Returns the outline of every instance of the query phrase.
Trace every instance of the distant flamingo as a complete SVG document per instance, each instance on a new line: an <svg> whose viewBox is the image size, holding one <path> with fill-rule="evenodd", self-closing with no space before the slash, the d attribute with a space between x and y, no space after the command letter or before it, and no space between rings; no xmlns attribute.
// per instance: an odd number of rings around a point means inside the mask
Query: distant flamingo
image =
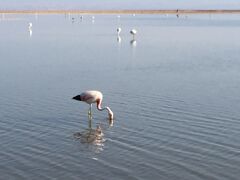
<svg viewBox="0 0 240 180"><path fill-rule="evenodd" d="M113 113L109 107L103 107L102 109L101 105L103 98L103 96L101 92L100 91L90 90L88 91L86 91L82 93L81 94L74 97L71 99L75 99L76 100L85 102L90 105L88 114L91 116L92 112L92 105L93 103L97 103L97 109L100 111L107 110L107 112L108 110L109 120L113 120Z"/></svg>
<svg viewBox="0 0 240 180"><path fill-rule="evenodd" d="M28 27L29 29L29 35L31 38L32 34L32 26L33 26L31 22L30 22Z"/></svg>
<svg viewBox="0 0 240 180"><path fill-rule="evenodd" d="M129 32L133 35L133 40L136 34L137 34L137 30L135 29L133 29Z"/></svg>
<svg viewBox="0 0 240 180"><path fill-rule="evenodd" d="M29 26L29 30L32 29L33 24L30 22L28 28Z"/></svg>
<svg viewBox="0 0 240 180"><path fill-rule="evenodd" d="M120 26L118 29L117 27L117 33L119 37L121 30Z"/></svg>

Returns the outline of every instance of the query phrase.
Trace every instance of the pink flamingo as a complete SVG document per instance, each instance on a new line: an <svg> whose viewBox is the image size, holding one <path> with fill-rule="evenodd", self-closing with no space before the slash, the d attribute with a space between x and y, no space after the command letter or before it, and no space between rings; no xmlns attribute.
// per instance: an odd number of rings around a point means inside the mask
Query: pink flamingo
<svg viewBox="0 0 240 180"><path fill-rule="evenodd" d="M100 111L106 110L108 111L109 119L109 120L113 120L113 113L109 107L103 107L102 109L101 105L103 97L102 93L99 91L93 90L89 90L87 91L86 91L72 98L73 99L80 101L82 101L90 105L88 114L91 116L92 114L92 105L93 103L97 103L97 109Z"/></svg>

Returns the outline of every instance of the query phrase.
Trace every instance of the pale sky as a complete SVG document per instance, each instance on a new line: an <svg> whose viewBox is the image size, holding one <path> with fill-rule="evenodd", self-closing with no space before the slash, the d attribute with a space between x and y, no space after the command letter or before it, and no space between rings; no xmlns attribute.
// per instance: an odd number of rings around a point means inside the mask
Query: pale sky
<svg viewBox="0 0 240 180"><path fill-rule="evenodd" d="M90 9L240 9L240 0L0 0L0 10L9 9L85 9L83 10Z"/></svg>

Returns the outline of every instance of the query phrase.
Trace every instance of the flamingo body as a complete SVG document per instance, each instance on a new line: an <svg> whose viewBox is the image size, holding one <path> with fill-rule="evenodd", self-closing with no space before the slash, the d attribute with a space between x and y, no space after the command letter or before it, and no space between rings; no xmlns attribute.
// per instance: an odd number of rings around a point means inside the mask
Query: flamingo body
<svg viewBox="0 0 240 180"><path fill-rule="evenodd" d="M118 35L120 34L121 30L120 26L118 29L117 27L117 31Z"/></svg>
<svg viewBox="0 0 240 180"><path fill-rule="evenodd" d="M102 109L101 105L103 98L103 96L101 92L99 91L93 90L90 90L86 91L81 93L81 94L74 97L72 98L79 101L82 101L90 105L90 110L91 112L91 107L93 103L96 103L97 105L97 109L100 111L106 110L108 111L109 119L112 120L113 120L113 113L109 107L103 107Z"/></svg>
<svg viewBox="0 0 240 180"><path fill-rule="evenodd" d="M132 29L130 32L133 36L137 34L137 30L136 29Z"/></svg>
<svg viewBox="0 0 240 180"><path fill-rule="evenodd" d="M134 35L133 36L133 41L135 38L136 33L137 35L137 30L136 29L132 29L130 32L130 34Z"/></svg>
<svg viewBox="0 0 240 180"><path fill-rule="evenodd" d="M32 29L33 24L30 22L28 27L30 28L28 29Z"/></svg>

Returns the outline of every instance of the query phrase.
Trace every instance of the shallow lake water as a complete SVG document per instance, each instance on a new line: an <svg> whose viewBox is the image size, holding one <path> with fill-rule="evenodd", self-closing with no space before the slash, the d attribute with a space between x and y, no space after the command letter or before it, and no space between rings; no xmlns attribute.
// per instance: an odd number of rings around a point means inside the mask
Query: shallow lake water
<svg viewBox="0 0 240 180"><path fill-rule="evenodd" d="M94 21L91 15L84 15L82 21L79 15L39 15L0 15L0 139L1 143L0 158L0 179L117 179L157 179L175 180L238 179L240 175L240 38L240 15L182 15L178 18L174 15L123 15L119 18L115 15L95 15ZM114 124L109 124L106 112L100 112L93 108L93 120L89 122L87 113L89 105L70 99L88 88L102 91L104 96L103 103L111 108L115 115ZM101 138L95 139L91 136L97 132L97 127L101 129ZM135 27L138 32L134 40L129 31ZM119 39L116 31L117 27L123 28ZM30 21L33 25L31 31L27 28ZM92 139L86 139L90 134Z"/></svg>

